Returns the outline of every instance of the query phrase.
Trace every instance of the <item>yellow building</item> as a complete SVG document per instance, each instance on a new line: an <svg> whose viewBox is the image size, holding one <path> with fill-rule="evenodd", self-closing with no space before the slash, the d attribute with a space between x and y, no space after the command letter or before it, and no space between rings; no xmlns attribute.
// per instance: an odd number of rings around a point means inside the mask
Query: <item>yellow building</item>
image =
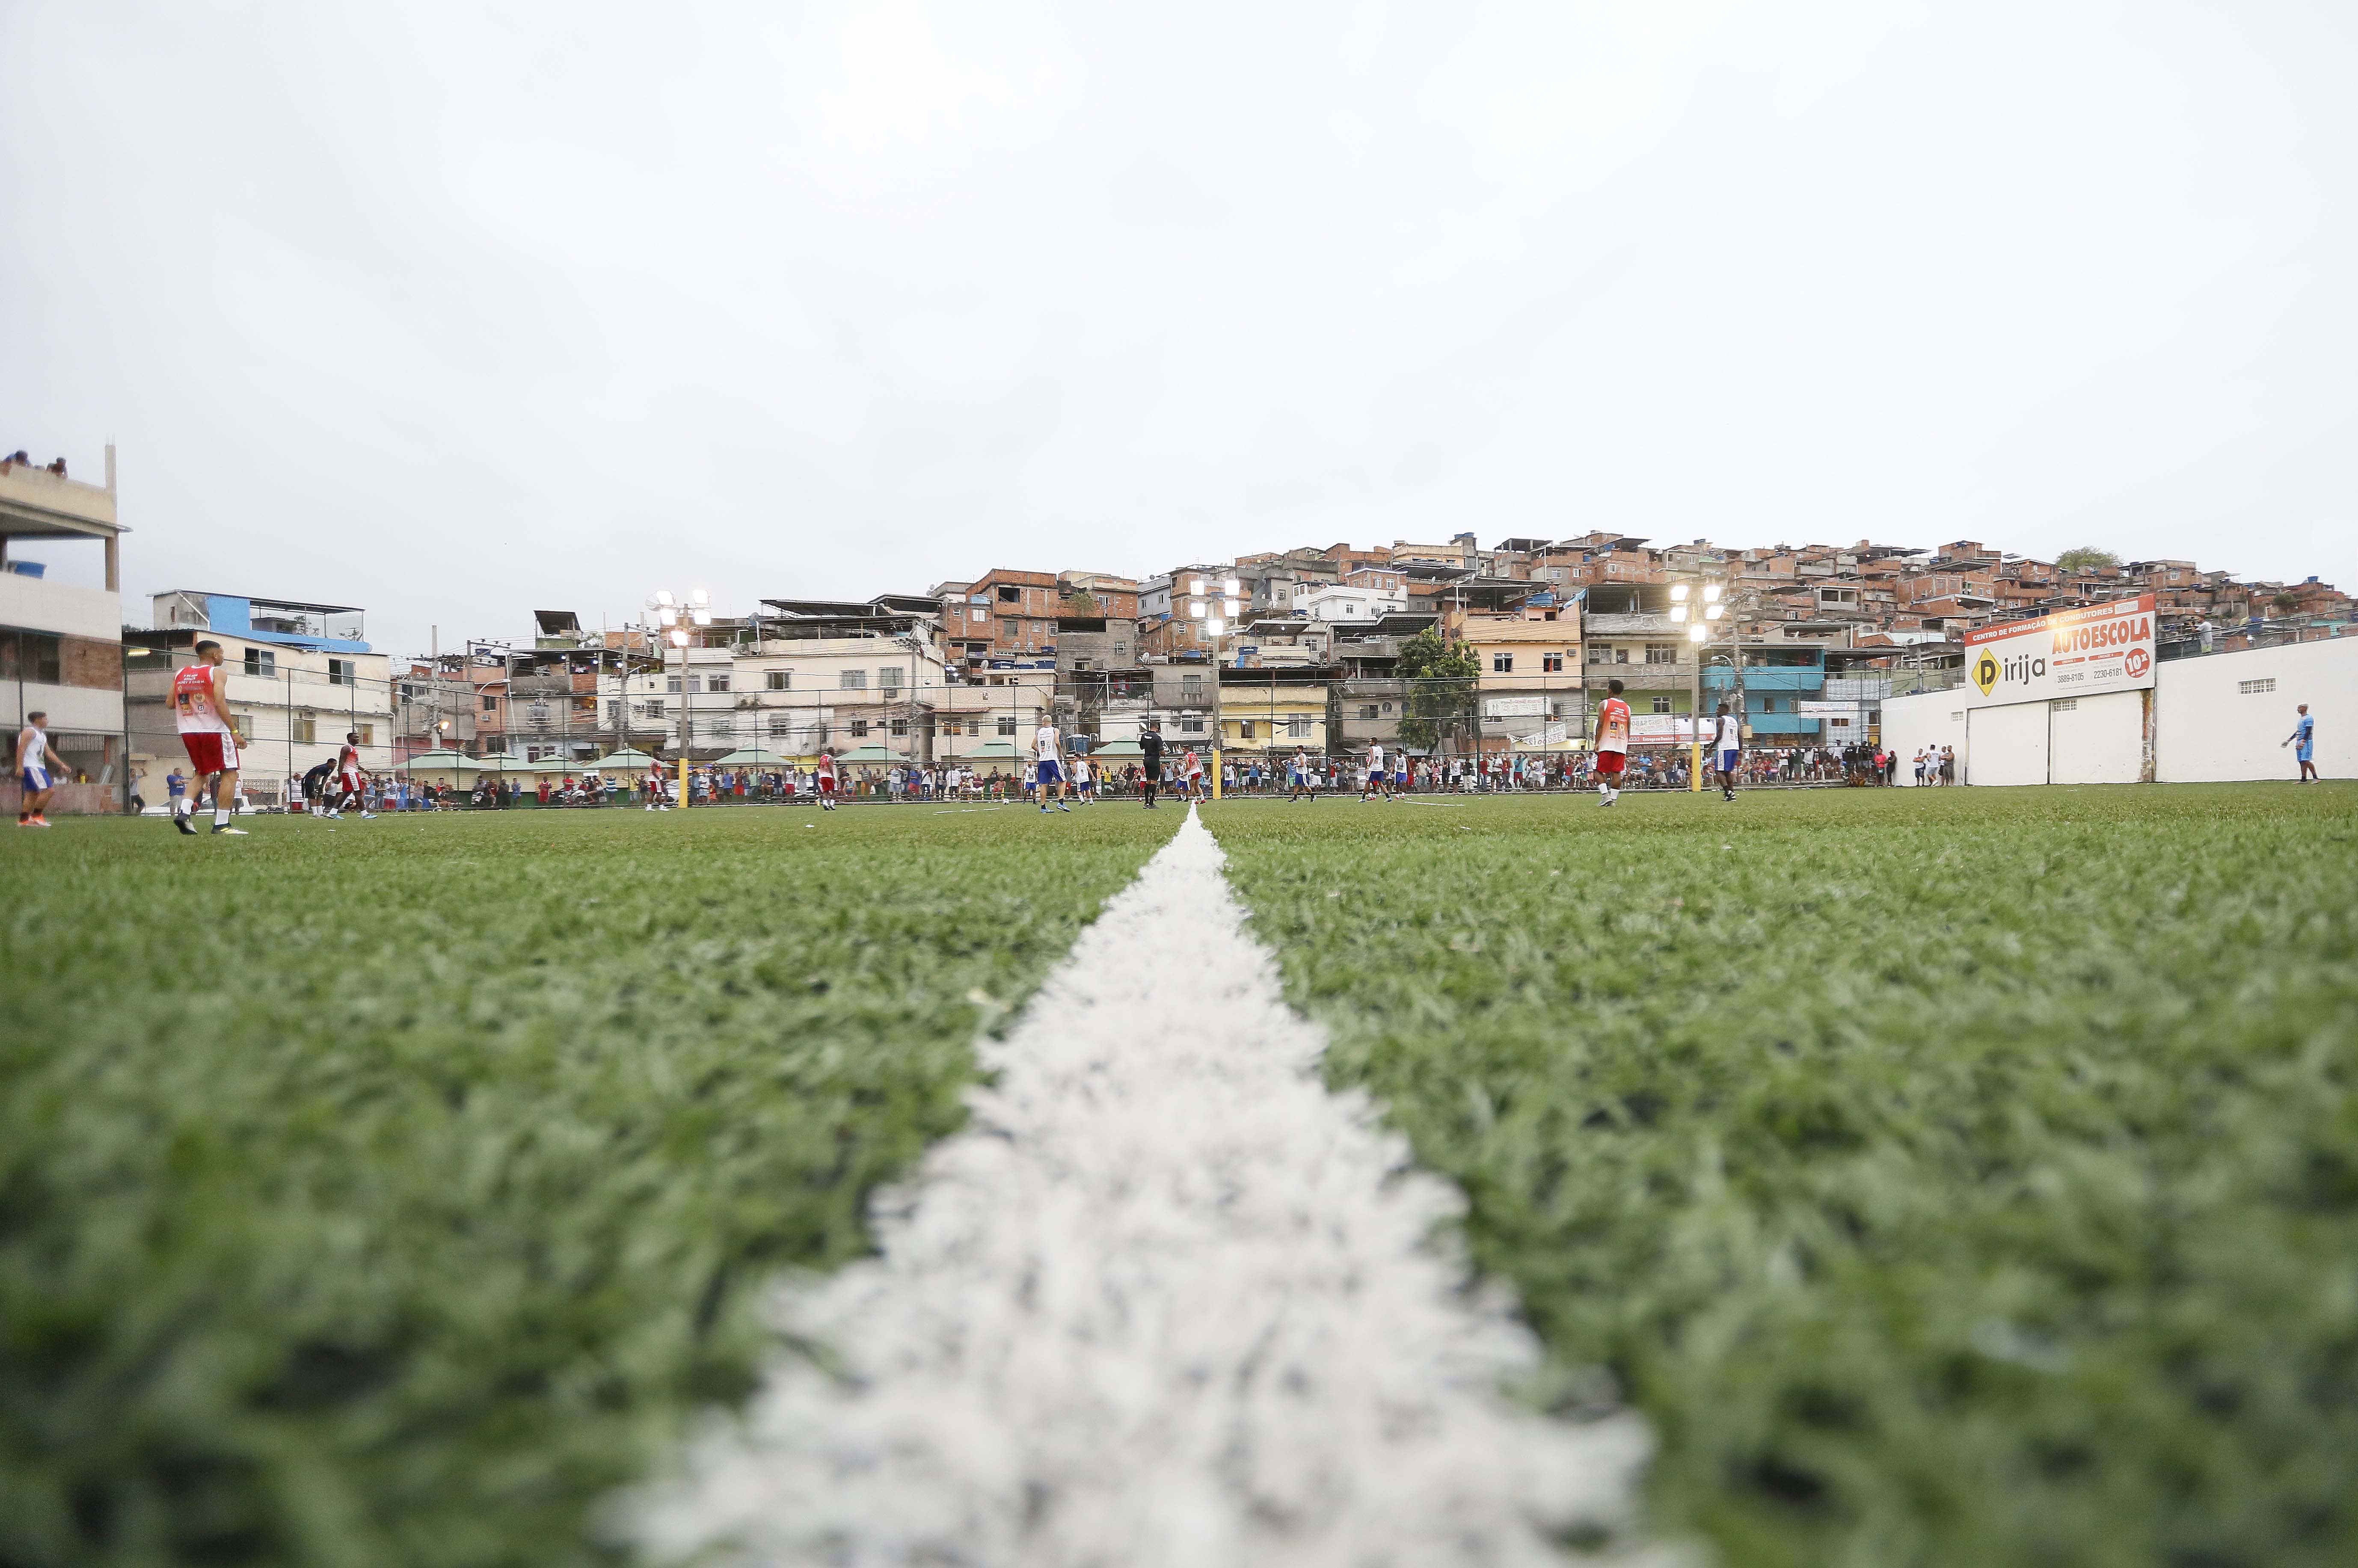
<svg viewBox="0 0 2358 1568"><path fill-rule="evenodd" d="M1297 748L1322 754L1327 745L1329 682L1325 672L1278 667L1240 669L1229 667L1220 670L1218 729L1222 752L1246 754L1275 752L1289 754Z"/></svg>

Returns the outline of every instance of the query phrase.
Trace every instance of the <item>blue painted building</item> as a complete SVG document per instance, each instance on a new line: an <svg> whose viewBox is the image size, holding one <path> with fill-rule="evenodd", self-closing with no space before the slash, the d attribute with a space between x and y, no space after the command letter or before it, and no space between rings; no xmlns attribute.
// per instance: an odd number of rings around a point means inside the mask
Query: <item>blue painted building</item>
<svg viewBox="0 0 2358 1568"><path fill-rule="evenodd" d="M1826 676L1823 650L1813 646L1780 645L1771 648L1746 646L1742 651L1746 723L1756 741L1774 746L1822 742L1823 723L1817 716L1804 717L1796 710L1799 703L1822 701ZM1730 693L1736 676L1723 654L1702 673L1707 710Z"/></svg>
<svg viewBox="0 0 2358 1568"><path fill-rule="evenodd" d="M364 637L364 612L359 608L279 600L198 590L176 590L154 596L152 623L158 631L187 629L322 653L363 654L372 651Z"/></svg>

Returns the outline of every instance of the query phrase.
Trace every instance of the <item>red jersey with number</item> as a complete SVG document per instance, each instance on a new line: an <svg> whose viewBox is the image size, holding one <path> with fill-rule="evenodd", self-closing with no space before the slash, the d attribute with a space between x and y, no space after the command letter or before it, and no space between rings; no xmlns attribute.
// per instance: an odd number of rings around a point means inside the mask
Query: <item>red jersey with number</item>
<svg viewBox="0 0 2358 1568"><path fill-rule="evenodd" d="M1597 736L1595 745L1596 751L1626 753L1628 748L1631 725L1630 708L1625 701L1617 697L1608 697L1599 706Z"/></svg>

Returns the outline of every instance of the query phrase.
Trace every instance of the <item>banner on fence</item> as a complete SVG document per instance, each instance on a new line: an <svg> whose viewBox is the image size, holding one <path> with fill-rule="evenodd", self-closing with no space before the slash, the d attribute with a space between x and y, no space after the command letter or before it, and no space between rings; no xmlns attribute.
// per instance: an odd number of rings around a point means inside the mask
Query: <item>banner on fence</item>
<svg viewBox="0 0 2358 1568"><path fill-rule="evenodd" d="M1992 706L2101 692L2146 688L2155 685L2155 596L2148 594L2029 620L1999 623L1966 633L1966 706Z"/></svg>

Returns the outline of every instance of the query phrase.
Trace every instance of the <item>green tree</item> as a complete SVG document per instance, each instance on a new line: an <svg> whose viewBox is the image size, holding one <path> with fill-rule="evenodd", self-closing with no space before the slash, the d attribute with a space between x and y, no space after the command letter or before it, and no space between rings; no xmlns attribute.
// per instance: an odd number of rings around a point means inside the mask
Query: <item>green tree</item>
<svg viewBox="0 0 2358 1568"><path fill-rule="evenodd" d="M2057 565L2061 570L2070 573L2093 569L2115 569L2121 566L2120 557L2115 553L2093 546L2082 546L2065 551L2059 558Z"/></svg>
<svg viewBox="0 0 2358 1568"><path fill-rule="evenodd" d="M1396 673L1410 685L1398 733L1403 745L1431 751L1445 734L1454 737L1469 729L1475 709L1475 692L1478 670L1477 657L1468 644L1445 641L1435 628L1428 627L1402 644Z"/></svg>

